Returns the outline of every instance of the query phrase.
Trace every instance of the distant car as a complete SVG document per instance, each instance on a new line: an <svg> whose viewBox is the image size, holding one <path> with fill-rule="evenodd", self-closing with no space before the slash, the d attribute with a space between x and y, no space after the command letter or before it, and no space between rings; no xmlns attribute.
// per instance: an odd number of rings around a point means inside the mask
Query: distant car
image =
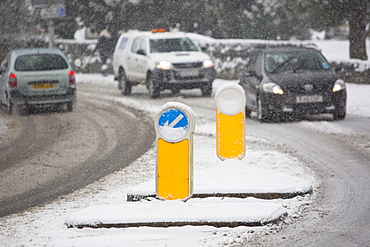
<svg viewBox="0 0 370 247"><path fill-rule="evenodd" d="M73 111L74 103L76 99L76 95L75 74L65 55L58 49L39 48L41 49L26 49L12 50L2 62L0 68L0 101L7 106L7 111L11 114L15 107L26 109L31 106L37 105L62 104L66 104L68 111Z"/></svg>
<svg viewBox="0 0 370 247"><path fill-rule="evenodd" d="M332 113L335 120L345 119L346 113L346 101L347 95L345 82L339 78L335 70L331 68L328 62L322 54L317 49L300 47L294 48L268 48L256 51L251 54L249 61L246 66L239 79L239 83L245 90L247 102L246 105L246 115L250 116L251 111L256 111L259 122L267 122L280 120L289 115L319 114L324 113Z"/></svg>
<svg viewBox="0 0 370 247"><path fill-rule="evenodd" d="M196 45L192 41L186 33L178 32L167 32L162 29L156 29L151 32L129 32L121 35L116 45L113 58L113 67L115 78L118 82L118 87L121 91L123 95L130 95L132 86L142 83L147 86L150 98L155 98L159 96L161 91L167 89L171 90L175 95L182 89L200 88L203 96L210 96L212 92L212 84L215 78L215 74L214 64L210 57L205 53Z"/></svg>

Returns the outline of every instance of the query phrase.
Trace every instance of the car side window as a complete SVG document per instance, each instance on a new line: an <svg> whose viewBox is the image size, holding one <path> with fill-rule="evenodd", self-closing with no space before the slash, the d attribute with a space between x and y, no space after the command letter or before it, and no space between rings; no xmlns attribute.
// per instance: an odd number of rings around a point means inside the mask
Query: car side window
<svg viewBox="0 0 370 247"><path fill-rule="evenodd" d="M250 59L250 60L246 68L247 72L255 72L255 67L257 56L252 56Z"/></svg>
<svg viewBox="0 0 370 247"><path fill-rule="evenodd" d="M128 41L128 38L124 37L126 38L122 38L121 43L120 41L119 49L123 50L123 48L124 50L126 46Z"/></svg>
<svg viewBox="0 0 370 247"><path fill-rule="evenodd" d="M137 51L140 50L144 51L145 53L146 55L147 53L147 47L146 43L147 44L145 39L141 39L138 47Z"/></svg>
<svg viewBox="0 0 370 247"><path fill-rule="evenodd" d="M259 54L256 59L255 66L255 71L257 76L261 76L262 74L262 58L261 54Z"/></svg>
<svg viewBox="0 0 370 247"><path fill-rule="evenodd" d="M132 53L137 53L140 41L140 38L135 38L132 45L131 50Z"/></svg>

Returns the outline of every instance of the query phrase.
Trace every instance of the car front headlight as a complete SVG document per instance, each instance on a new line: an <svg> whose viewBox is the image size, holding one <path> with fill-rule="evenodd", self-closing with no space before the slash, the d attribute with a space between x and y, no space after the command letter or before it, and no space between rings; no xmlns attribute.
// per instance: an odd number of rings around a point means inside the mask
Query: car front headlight
<svg viewBox="0 0 370 247"><path fill-rule="evenodd" d="M284 94L284 92L278 84L270 82L271 83L267 83L263 84L263 88L262 86L263 91L275 94Z"/></svg>
<svg viewBox="0 0 370 247"><path fill-rule="evenodd" d="M338 79L338 81L337 79L332 89L332 92L337 92L345 89L346 87L345 83L342 79Z"/></svg>
<svg viewBox="0 0 370 247"><path fill-rule="evenodd" d="M204 60L203 63L203 67L206 68L210 68L214 66L214 62L212 60L206 59L208 60Z"/></svg>
<svg viewBox="0 0 370 247"><path fill-rule="evenodd" d="M164 70L170 70L172 65L171 62L165 61L160 61L156 66L156 68Z"/></svg>

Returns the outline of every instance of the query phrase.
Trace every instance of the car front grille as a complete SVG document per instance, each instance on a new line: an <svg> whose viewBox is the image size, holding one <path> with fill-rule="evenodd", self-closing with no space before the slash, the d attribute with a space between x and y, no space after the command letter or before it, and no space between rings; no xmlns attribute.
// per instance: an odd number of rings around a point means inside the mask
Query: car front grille
<svg viewBox="0 0 370 247"><path fill-rule="evenodd" d="M201 79L205 77L201 75L197 76L185 76L187 77L180 76L176 74L175 73L175 77L173 77L177 80L193 79Z"/></svg>
<svg viewBox="0 0 370 247"><path fill-rule="evenodd" d="M198 62L194 63L174 63L173 65L176 69L191 68L201 68L203 64L202 62Z"/></svg>
<svg viewBox="0 0 370 247"><path fill-rule="evenodd" d="M303 85L302 86L292 87L287 88L287 89L290 93L301 94L308 94L306 95L315 94L324 94L329 91L330 91L330 88L327 86L322 85L318 86L319 85L315 85L309 90L305 89Z"/></svg>

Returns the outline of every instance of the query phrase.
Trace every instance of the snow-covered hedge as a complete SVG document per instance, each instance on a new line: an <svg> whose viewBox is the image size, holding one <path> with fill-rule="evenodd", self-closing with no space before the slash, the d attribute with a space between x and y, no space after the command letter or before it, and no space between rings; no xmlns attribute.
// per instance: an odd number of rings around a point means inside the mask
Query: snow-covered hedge
<svg viewBox="0 0 370 247"><path fill-rule="evenodd" d="M261 43L249 43L251 44L236 43L227 45L220 43L206 45L208 53L214 58L215 63L215 67L217 71L217 77L223 79L237 79L239 75L246 63L251 51L267 47L286 46L312 46L318 48L312 44L299 44L295 43L289 44L290 43L281 44L277 43L273 44L269 43L269 44L263 42ZM340 67L341 69L339 73L342 79L348 82L360 84L370 84L370 61L350 60L347 61L330 61L331 67Z"/></svg>
<svg viewBox="0 0 370 247"><path fill-rule="evenodd" d="M342 69L339 73L342 78L347 82L362 84L370 84L370 61L353 60L349 58L349 41L323 40L301 41L297 40L287 41L263 40L232 40L228 39L224 40L215 39L195 34L191 34L191 38L202 47L206 47L208 52L215 59L215 66L218 73L217 77L224 79L237 79L244 66L251 51L267 47L286 46L297 46L312 47L322 51L330 62L332 67L339 67ZM370 49L368 54L370 57Z"/></svg>
<svg viewBox="0 0 370 247"><path fill-rule="evenodd" d="M76 72L89 73L99 73L101 69L101 64L98 52L93 53L97 42L97 40L86 40L82 42L77 42L73 40L56 40L56 46L65 53L74 68L75 68Z"/></svg>
<svg viewBox="0 0 370 247"><path fill-rule="evenodd" d="M343 44L327 41L321 41L326 43L320 47L320 42L310 41L277 41L255 40L233 40L227 39L223 40L215 39L195 34L190 34L191 38L202 47L206 48L206 52L212 56L215 62L215 66L217 73L217 77L223 79L237 79L239 74L245 65L249 54L255 49L274 46L310 46L319 49L330 47L335 47ZM78 41L72 40L56 40L56 46L64 52L77 72L90 73L99 73L101 66L100 60L97 52L93 54L97 40L91 40ZM341 52L348 52L348 49L342 47L335 50L329 54L325 54L326 50L323 50L324 55L327 57L333 66L339 66L343 69L340 73L343 78L348 82L364 84L370 84L370 61L351 60L345 56L330 57L330 54L341 54ZM17 48L28 47L47 47L47 42L40 40L21 40L7 39L9 40L0 39L0 55L4 58L8 50Z"/></svg>

